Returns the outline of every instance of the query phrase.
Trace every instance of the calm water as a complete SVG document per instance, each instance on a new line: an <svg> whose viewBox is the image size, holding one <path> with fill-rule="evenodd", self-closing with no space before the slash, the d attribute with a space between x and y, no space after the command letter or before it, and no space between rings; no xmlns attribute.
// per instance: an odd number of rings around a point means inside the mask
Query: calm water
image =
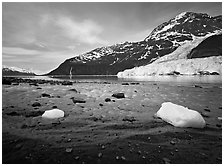
<svg viewBox="0 0 224 166"><path fill-rule="evenodd" d="M80 76L74 76L71 78L68 76L20 76L23 78L37 79L54 80L69 80L74 81L93 82L103 82L107 81L114 82L152 82L171 83L186 84L191 83L214 84L221 84L222 82L222 77L219 75L199 76L151 76L145 77L125 78L117 78L117 76L113 76L89 75L82 75L84 76L78 75Z"/></svg>

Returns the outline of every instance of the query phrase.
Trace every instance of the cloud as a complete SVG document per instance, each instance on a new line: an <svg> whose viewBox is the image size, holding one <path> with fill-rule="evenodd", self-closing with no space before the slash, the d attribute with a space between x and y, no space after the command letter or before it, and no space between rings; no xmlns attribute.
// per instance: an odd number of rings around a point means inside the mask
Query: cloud
<svg viewBox="0 0 224 166"><path fill-rule="evenodd" d="M41 16L40 22L39 22L41 27L47 29L52 29L56 30L58 34L56 35L63 37L64 37L68 40L74 41L86 44L94 45L95 44L107 44L107 41L103 40L99 35L103 32L103 28L95 22L91 20L87 20L79 21L73 19L67 16L58 15L54 16L47 14L45 14Z"/></svg>
<svg viewBox="0 0 224 166"><path fill-rule="evenodd" d="M34 55L39 54L39 51L35 50L30 50L22 48L16 47L4 47L2 48L2 52L3 54L16 55Z"/></svg>

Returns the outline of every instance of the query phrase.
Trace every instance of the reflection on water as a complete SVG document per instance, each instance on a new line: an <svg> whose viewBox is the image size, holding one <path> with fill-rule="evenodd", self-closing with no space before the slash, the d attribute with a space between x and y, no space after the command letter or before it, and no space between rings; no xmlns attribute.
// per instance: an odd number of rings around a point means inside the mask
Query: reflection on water
<svg viewBox="0 0 224 166"><path fill-rule="evenodd" d="M219 75L191 76L153 76L143 77L123 78L117 78L117 76L94 75L80 75L72 76L72 80L70 77L70 76L61 75L59 76L22 76L22 78L38 79L51 80L70 80L75 81L102 82L106 81L117 82L153 82L172 83L222 83L222 77Z"/></svg>

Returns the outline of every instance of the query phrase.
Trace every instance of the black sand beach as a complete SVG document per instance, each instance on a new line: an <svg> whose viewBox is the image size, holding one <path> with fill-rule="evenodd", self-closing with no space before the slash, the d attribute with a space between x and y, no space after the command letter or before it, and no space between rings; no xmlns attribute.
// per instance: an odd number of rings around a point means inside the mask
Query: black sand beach
<svg viewBox="0 0 224 166"><path fill-rule="evenodd" d="M205 164L211 163L222 164L222 89L221 84L200 84L182 85L161 83L145 82L128 82L124 83L106 82L89 82L49 81L12 78L3 78L2 95L2 159L4 164L15 163L33 163L37 164L46 163L61 163L65 164L78 163L94 164L109 163L173 163L194 164L198 163ZM182 128L175 127L153 116L161 108L161 103L169 101L181 105L200 112L206 121L206 126L204 129ZM65 112L65 117L52 120L41 118L43 112L53 108L57 108ZM125 97L121 98L111 97L115 93L124 93ZM80 101L86 101L80 103L73 100Z"/></svg>

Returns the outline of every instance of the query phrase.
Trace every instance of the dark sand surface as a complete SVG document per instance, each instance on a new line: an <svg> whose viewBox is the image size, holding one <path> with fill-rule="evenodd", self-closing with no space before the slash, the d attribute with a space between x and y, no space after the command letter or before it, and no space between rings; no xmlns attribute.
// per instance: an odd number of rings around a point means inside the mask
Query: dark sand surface
<svg viewBox="0 0 224 166"><path fill-rule="evenodd" d="M206 84L197 86L195 84L189 85L183 85L147 82L143 82L136 84L122 85L122 83L108 82L101 83L91 82L77 82L72 85L65 85L51 83L31 84L24 82L17 85L3 85L2 90L2 157L3 163L80 163L94 163L96 164L105 163L185 163L189 164L196 163L222 163L222 120L217 117L222 117L222 90L221 85ZM202 114L206 122L206 126L204 129L182 128L177 128L153 116L159 109L162 103L168 101L185 106L191 109L196 110ZM52 120L42 118L41 116L44 111L52 108L57 107L65 112L65 117ZM123 92L126 98L119 99L112 97L112 93ZM74 104L71 97L83 99L87 103L78 103ZM40 106L31 106L36 102L40 103ZM109 98L112 100L105 103L105 98ZM41 96L45 93L51 95L47 97Z"/></svg>

